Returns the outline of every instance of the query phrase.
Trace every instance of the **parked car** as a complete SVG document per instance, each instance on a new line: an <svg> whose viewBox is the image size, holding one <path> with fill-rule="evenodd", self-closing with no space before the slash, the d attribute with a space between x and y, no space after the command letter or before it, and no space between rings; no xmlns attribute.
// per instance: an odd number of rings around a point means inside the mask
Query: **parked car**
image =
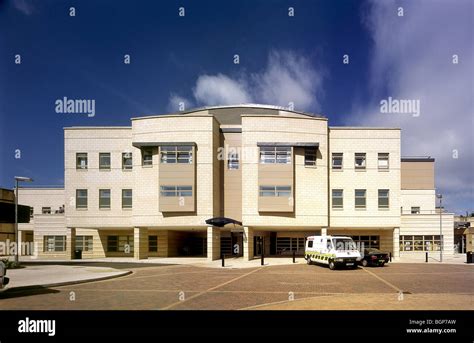
<svg viewBox="0 0 474 343"><path fill-rule="evenodd" d="M375 248L366 248L363 252L363 256L360 261L360 264L364 267L371 265L374 266L379 266L383 267L389 260L389 254L385 252L383 252Z"/></svg>

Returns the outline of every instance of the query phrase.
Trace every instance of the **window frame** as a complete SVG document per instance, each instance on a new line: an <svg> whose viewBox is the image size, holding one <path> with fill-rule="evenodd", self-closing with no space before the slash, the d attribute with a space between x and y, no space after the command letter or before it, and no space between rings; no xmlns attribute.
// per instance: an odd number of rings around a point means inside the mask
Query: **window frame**
<svg viewBox="0 0 474 343"><path fill-rule="evenodd" d="M227 156L227 169L230 170L239 170L240 168L240 158L239 153L235 152L229 152Z"/></svg>
<svg viewBox="0 0 474 343"><path fill-rule="evenodd" d="M133 153L131 152L122 152L122 170L132 170L133 168ZM128 160L130 160L130 165L129 165L125 162Z"/></svg>
<svg viewBox="0 0 474 343"><path fill-rule="evenodd" d="M355 196L354 200L354 204L356 209L366 209L367 205L367 190L365 189L355 189L354 192L354 196ZM364 200L364 204L362 205L357 205L357 199L362 199ZM362 191L364 192L364 196L359 196L358 197L357 192L362 192Z"/></svg>
<svg viewBox="0 0 474 343"><path fill-rule="evenodd" d="M193 164L193 145L167 145L165 146L160 146L159 150L159 154L160 164Z"/></svg>
<svg viewBox="0 0 474 343"><path fill-rule="evenodd" d="M378 208L381 209L389 209L390 207L390 190L388 189L378 189ZM386 199L387 203L385 206L385 204L381 204L381 200L384 200L382 199ZM386 192L386 196L381 196L381 192Z"/></svg>
<svg viewBox="0 0 474 343"><path fill-rule="evenodd" d="M75 249L77 250L86 251L90 252L93 251L93 236L91 235L77 235L75 239ZM78 242L80 243L79 246L81 247L78 247ZM79 248L82 247L82 249Z"/></svg>
<svg viewBox="0 0 474 343"><path fill-rule="evenodd" d="M111 207L111 189L99 189L99 209L110 209ZM103 197L102 194L102 193L107 192L107 190L109 195L108 198L108 207L107 204L102 203L103 200L107 200L107 197Z"/></svg>
<svg viewBox="0 0 474 343"><path fill-rule="evenodd" d="M191 185L160 185L160 197L192 197L193 195L193 186Z"/></svg>
<svg viewBox="0 0 474 343"><path fill-rule="evenodd" d="M367 156L367 154L365 153L354 153L354 166L355 170L366 170ZM357 162L358 159L361 159L362 157L362 165L358 165Z"/></svg>
<svg viewBox="0 0 474 343"><path fill-rule="evenodd" d="M122 198L121 196L122 202L122 209L129 209L133 208L133 189L122 189ZM125 203L124 199L130 199L130 203L129 205ZM129 191L130 192L130 196L125 196L125 193Z"/></svg>
<svg viewBox="0 0 474 343"><path fill-rule="evenodd" d="M82 152L77 152L76 155L76 170L87 170L88 168L88 153ZM85 164L83 165L82 166L79 162L81 158L85 161ZM80 156L81 155L83 156Z"/></svg>
<svg viewBox="0 0 474 343"><path fill-rule="evenodd" d="M288 185L260 185L259 188L259 197L267 197L290 198L292 195L292 186ZM283 195L286 194L288 195Z"/></svg>
<svg viewBox="0 0 474 343"><path fill-rule="evenodd" d="M111 170L111 153L109 152L100 152L99 155L99 170ZM102 158L108 158L109 163L108 164L102 164Z"/></svg>
<svg viewBox="0 0 474 343"><path fill-rule="evenodd" d="M87 209L88 207L88 189L76 189L76 209ZM85 205L79 205L79 203L78 199L81 198L85 199ZM85 192L85 196L79 196L79 192L80 192L83 191Z"/></svg>
<svg viewBox="0 0 474 343"><path fill-rule="evenodd" d="M291 146L260 146L259 155L259 164L292 164L292 159L293 152Z"/></svg>
<svg viewBox="0 0 474 343"><path fill-rule="evenodd" d="M149 235L148 238L148 252L157 253L158 251L158 236L156 235Z"/></svg>
<svg viewBox="0 0 474 343"><path fill-rule="evenodd" d="M317 147L305 147L304 150L304 165L309 167L313 166L312 167L316 166L317 160L317 151L318 151Z"/></svg>
<svg viewBox="0 0 474 343"><path fill-rule="evenodd" d="M342 189L332 189L331 191L331 195L332 209L343 209L344 205L344 190ZM336 199L340 199L341 204L335 204L334 200ZM336 192L340 192L342 194L339 196L335 196L334 193Z"/></svg>
<svg viewBox="0 0 474 343"><path fill-rule="evenodd" d="M151 147L141 148L142 162L142 167L149 167L153 166L153 148ZM149 158L149 159L147 158L148 156Z"/></svg>
<svg viewBox="0 0 474 343"><path fill-rule="evenodd" d="M332 153L331 156L331 170L342 170L343 168L343 153ZM340 158L340 166L335 165L335 160L339 160Z"/></svg>
<svg viewBox="0 0 474 343"><path fill-rule="evenodd" d="M389 170L389 158L390 154L388 153L378 153L378 169L381 170ZM382 161L386 161L386 166L381 166L380 162Z"/></svg>
<svg viewBox="0 0 474 343"><path fill-rule="evenodd" d="M45 214L51 214L52 212L51 207L42 207L42 212L43 216Z"/></svg>
<svg viewBox="0 0 474 343"><path fill-rule="evenodd" d="M43 252L64 252L66 251L66 247L67 237L64 235L47 235L43 236ZM50 239L53 239L53 250L50 250L51 243L47 241ZM61 238L63 244L59 244L57 243L62 243L57 241L58 238ZM57 248L59 247L60 249Z"/></svg>
<svg viewBox="0 0 474 343"><path fill-rule="evenodd" d="M410 210L410 214L421 214L421 207L419 206L411 206ZM417 209L419 210L416 210Z"/></svg>

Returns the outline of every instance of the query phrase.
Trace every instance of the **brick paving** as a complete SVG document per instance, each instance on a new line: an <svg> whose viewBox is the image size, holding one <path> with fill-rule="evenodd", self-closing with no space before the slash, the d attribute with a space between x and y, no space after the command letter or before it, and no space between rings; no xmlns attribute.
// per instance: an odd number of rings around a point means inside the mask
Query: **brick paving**
<svg viewBox="0 0 474 343"><path fill-rule="evenodd" d="M31 291L0 295L0 309L60 309L83 310L118 309L142 310L237 309L456 309L474 309L474 268L468 265L402 264L390 264L386 267L331 271L325 267L301 264L234 269L208 268L184 265L141 265L137 269L130 263L131 275L109 280ZM403 300L399 300L399 291L403 291Z"/></svg>

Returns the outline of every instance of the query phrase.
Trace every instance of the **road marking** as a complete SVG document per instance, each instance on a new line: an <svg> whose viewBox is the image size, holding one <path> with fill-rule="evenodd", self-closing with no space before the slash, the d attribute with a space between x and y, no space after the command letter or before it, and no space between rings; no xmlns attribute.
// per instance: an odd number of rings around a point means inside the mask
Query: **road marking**
<svg viewBox="0 0 474 343"><path fill-rule="evenodd" d="M202 295L215 290L226 285L236 281L254 273L264 268L260 267L247 273L218 285L201 292L190 297L185 299L186 300L176 302L161 309L162 310L168 310L180 304L184 303L188 301L196 298Z"/></svg>
<svg viewBox="0 0 474 343"><path fill-rule="evenodd" d="M363 267L361 267L362 269L371 275L384 283L398 292L404 292L401 289L389 282Z"/></svg>

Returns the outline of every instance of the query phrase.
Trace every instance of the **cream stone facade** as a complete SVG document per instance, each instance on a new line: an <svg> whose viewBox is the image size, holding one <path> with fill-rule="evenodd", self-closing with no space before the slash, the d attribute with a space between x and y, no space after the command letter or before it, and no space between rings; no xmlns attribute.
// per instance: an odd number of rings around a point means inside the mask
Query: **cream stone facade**
<svg viewBox="0 0 474 343"><path fill-rule="evenodd" d="M304 253L305 237L316 234L349 235L365 246L376 247L391 253L395 259L405 255L424 257L425 248L434 253L439 246L439 214L435 214L434 159L403 159L400 153L401 130L394 128L329 127L326 117L266 105L237 105L205 108L176 114L132 118L130 127L72 127L64 129L65 159L65 186L63 192L64 215L35 214L32 226L40 258L75 258L75 251L82 250L82 258L126 256L142 259L150 257L202 256L212 260L220 258L222 254L238 256L250 259L261 254L279 256ZM452 253L452 214L442 213L444 253ZM235 224L218 227L206 224L206 220L217 217L233 218ZM32 203L37 208L47 206L35 203L40 198L30 199L26 190L22 188L23 204Z"/></svg>

